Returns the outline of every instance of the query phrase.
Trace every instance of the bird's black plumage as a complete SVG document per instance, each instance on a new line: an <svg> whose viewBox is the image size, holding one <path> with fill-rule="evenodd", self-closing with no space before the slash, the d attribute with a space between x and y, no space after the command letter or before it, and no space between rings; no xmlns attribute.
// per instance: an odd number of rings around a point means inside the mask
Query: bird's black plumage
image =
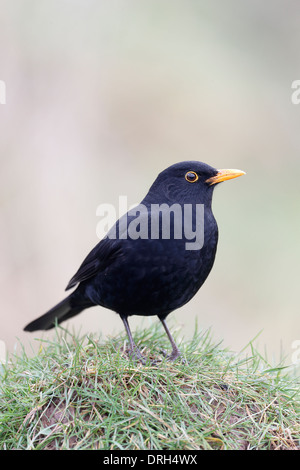
<svg viewBox="0 0 300 470"><path fill-rule="evenodd" d="M218 239L218 229L211 207L213 191L216 183L244 174L238 170L219 170L198 161L188 161L175 164L160 173L134 214L130 212L117 221L106 237L99 242L85 259L69 283L66 290L77 287L69 296L45 314L27 325L24 330L31 331L42 329L47 330L79 313L86 308L97 305L101 305L118 313L122 319L128 334L132 351L138 358L143 359L134 342L129 327L127 318L131 315L157 315L163 323L173 348L171 359L178 357L179 351L167 327L165 320L169 313L185 304L194 296L206 279L214 263ZM202 232L201 243L197 244L196 234ZM195 242L190 238L195 233ZM199 207L202 207L202 212L197 213ZM178 222L181 232L176 229ZM185 212L190 217L185 220ZM189 230L185 229L189 220ZM135 232L130 232L133 226ZM197 220L200 213L202 218Z"/></svg>

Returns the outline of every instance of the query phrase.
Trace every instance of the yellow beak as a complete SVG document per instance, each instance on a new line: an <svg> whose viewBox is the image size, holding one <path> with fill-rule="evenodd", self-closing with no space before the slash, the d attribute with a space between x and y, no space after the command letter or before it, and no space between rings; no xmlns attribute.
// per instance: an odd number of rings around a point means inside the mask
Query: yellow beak
<svg viewBox="0 0 300 470"><path fill-rule="evenodd" d="M219 172L214 176L206 180L206 183L208 183L211 185L218 183L241 176L245 174L245 172L240 170L234 169L222 169L217 171Z"/></svg>

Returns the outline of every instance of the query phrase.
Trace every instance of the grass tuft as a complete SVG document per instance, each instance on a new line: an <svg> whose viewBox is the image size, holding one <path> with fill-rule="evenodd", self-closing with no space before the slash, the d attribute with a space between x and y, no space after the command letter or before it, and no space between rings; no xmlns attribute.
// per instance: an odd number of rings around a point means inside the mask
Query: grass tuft
<svg viewBox="0 0 300 470"><path fill-rule="evenodd" d="M90 336L82 337L71 335L61 327L56 330L56 337L51 341L41 341L40 351L33 357L28 357L24 351L0 369L0 449L128 449L132 450L259 449L300 449L299 394L299 385L296 380L289 377L284 366L273 367L249 344L250 357L234 355L213 341L209 332L196 332L191 340L180 345L186 361L167 362L159 351L170 348L161 328L152 327L135 333L136 342L143 348L142 352L150 359L161 359L161 363L141 365L129 359L127 353L127 341L123 335L102 342Z"/></svg>

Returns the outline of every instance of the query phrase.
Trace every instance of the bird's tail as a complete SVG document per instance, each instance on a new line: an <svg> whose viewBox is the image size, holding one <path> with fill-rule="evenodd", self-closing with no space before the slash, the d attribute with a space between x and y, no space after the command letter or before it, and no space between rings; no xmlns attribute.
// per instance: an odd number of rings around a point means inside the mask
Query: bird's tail
<svg viewBox="0 0 300 470"><path fill-rule="evenodd" d="M93 304L89 302L81 303L79 304L75 301L76 297L74 297L75 292L70 295L55 306L43 315L39 317L24 327L24 331L48 330L52 328L56 325L76 315L86 308L92 306Z"/></svg>

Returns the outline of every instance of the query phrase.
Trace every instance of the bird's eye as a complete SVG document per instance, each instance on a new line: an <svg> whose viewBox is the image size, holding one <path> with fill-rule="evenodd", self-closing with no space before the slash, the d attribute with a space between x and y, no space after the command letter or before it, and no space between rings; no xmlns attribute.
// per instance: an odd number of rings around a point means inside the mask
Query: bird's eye
<svg viewBox="0 0 300 470"><path fill-rule="evenodd" d="M193 183L197 181L199 177L198 177L197 173L194 172L194 171L190 171L186 173L185 178L188 182Z"/></svg>

